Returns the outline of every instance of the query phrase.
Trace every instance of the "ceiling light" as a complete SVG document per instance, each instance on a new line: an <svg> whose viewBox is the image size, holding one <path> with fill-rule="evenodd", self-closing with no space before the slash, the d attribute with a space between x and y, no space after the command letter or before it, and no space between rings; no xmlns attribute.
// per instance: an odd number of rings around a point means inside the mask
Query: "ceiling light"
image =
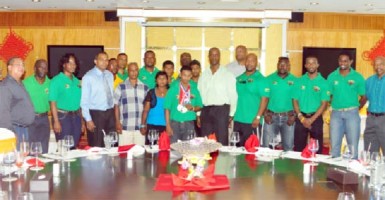
<svg viewBox="0 0 385 200"><path fill-rule="evenodd" d="M354 10L347 10L347 12L348 12L352 13L356 11Z"/></svg>
<svg viewBox="0 0 385 200"><path fill-rule="evenodd" d="M318 5L320 3L316 2L310 2L310 5Z"/></svg>
<svg viewBox="0 0 385 200"><path fill-rule="evenodd" d="M33 0L31 1L36 3L38 2L41 2L41 0Z"/></svg>
<svg viewBox="0 0 385 200"><path fill-rule="evenodd" d="M258 1L257 1L252 4L259 5L260 5L264 2Z"/></svg>
<svg viewBox="0 0 385 200"><path fill-rule="evenodd" d="M297 9L297 11L302 12L306 11L308 9Z"/></svg>
<svg viewBox="0 0 385 200"><path fill-rule="evenodd" d="M149 3L151 1L147 0L142 0L142 3Z"/></svg>
<svg viewBox="0 0 385 200"><path fill-rule="evenodd" d="M364 5L366 6L374 6L374 4L368 3L366 4Z"/></svg>
<svg viewBox="0 0 385 200"><path fill-rule="evenodd" d="M94 2L94 0L86 0L86 2Z"/></svg>
<svg viewBox="0 0 385 200"><path fill-rule="evenodd" d="M7 9L7 10L11 8L8 6L2 6L1 9Z"/></svg>
<svg viewBox="0 0 385 200"><path fill-rule="evenodd" d="M206 2L200 1L196 3L199 5L203 5L207 3Z"/></svg>

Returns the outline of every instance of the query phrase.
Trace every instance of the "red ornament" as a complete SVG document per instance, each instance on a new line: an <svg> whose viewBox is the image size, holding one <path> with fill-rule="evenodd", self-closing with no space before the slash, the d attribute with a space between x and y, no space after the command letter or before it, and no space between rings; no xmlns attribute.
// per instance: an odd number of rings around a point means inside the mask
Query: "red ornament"
<svg viewBox="0 0 385 200"><path fill-rule="evenodd" d="M27 56L29 52L33 49L33 47L32 43L28 42L14 32L10 29L10 31L6 37L5 38L3 42L0 46L0 59L6 62L11 58L14 57L19 57L24 60Z"/></svg>
<svg viewBox="0 0 385 200"><path fill-rule="evenodd" d="M372 49L368 51L364 51L362 55L363 59L369 61L374 61L375 58L379 56L385 56L385 36L383 36L376 44L375 46L371 48Z"/></svg>

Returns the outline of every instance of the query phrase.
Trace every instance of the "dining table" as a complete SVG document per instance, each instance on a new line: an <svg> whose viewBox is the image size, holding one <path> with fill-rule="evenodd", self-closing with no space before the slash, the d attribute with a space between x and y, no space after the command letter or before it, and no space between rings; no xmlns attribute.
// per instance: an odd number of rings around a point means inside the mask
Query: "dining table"
<svg viewBox="0 0 385 200"><path fill-rule="evenodd" d="M339 192L349 192L354 193L356 199L369 199L371 195L369 187L369 176L360 175L358 184L348 185L339 184L327 178L327 171L332 165L324 163L319 163L315 166L309 167L307 161L285 158L277 158L267 162L259 161L249 154L237 154L229 152L216 152L212 154L211 164L215 165L214 173L226 175L229 181L229 188L220 190L208 191L187 191L179 192L154 190L158 177L162 174L177 174L179 169L178 161L182 158L169 150L161 153L153 152L126 158L117 154L92 154L71 160L55 160L45 163L44 169L38 172L27 169L23 175L11 174L19 179L10 183L1 181L1 190L8 191L9 199L14 199L20 192L29 192L31 179L37 173L41 174L52 175L52 186L48 192L32 192L34 199L56 199L60 200L87 199L91 200L102 199L133 199L144 200L185 199L213 200L218 199L224 200L281 199L297 200L306 199L337 199Z"/></svg>

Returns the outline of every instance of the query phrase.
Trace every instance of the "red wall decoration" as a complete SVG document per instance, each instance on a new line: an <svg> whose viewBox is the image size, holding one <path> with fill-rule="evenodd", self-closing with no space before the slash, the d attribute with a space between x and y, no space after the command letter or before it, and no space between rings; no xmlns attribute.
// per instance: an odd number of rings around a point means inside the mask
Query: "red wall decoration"
<svg viewBox="0 0 385 200"><path fill-rule="evenodd" d="M10 31L4 39L4 40L0 46L0 59L6 62L11 58L14 57L19 57L25 60L25 59L29 53L33 48L33 47L32 43L28 42L20 36L10 29Z"/></svg>

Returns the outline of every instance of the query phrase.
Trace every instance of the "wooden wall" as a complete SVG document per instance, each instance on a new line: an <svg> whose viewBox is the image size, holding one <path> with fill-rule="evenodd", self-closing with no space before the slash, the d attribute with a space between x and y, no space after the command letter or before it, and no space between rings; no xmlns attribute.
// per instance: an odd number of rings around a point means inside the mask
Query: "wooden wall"
<svg viewBox="0 0 385 200"><path fill-rule="evenodd" d="M292 72L297 75L302 74L302 49L304 46L323 47L336 47L357 48L357 70L365 76L363 77L368 77L374 73L370 62L363 59L362 56L363 52L371 49L384 36L385 22L385 16L381 15L368 15L324 13L304 13L304 23L289 23L287 35L287 47L292 66Z"/></svg>
<svg viewBox="0 0 385 200"><path fill-rule="evenodd" d="M119 22L106 22L104 19L104 11L81 11L61 12L0 12L0 45L9 32L10 26L14 32L19 35L27 41L32 43L34 48L29 54L25 61L26 65L26 75L29 75L33 73L33 65L36 59L47 59L47 45L104 45L106 51L110 57L115 57L119 52L119 45L120 41L119 30ZM4 76L6 73L6 65L4 61L0 61L0 68L3 68L2 73Z"/></svg>

